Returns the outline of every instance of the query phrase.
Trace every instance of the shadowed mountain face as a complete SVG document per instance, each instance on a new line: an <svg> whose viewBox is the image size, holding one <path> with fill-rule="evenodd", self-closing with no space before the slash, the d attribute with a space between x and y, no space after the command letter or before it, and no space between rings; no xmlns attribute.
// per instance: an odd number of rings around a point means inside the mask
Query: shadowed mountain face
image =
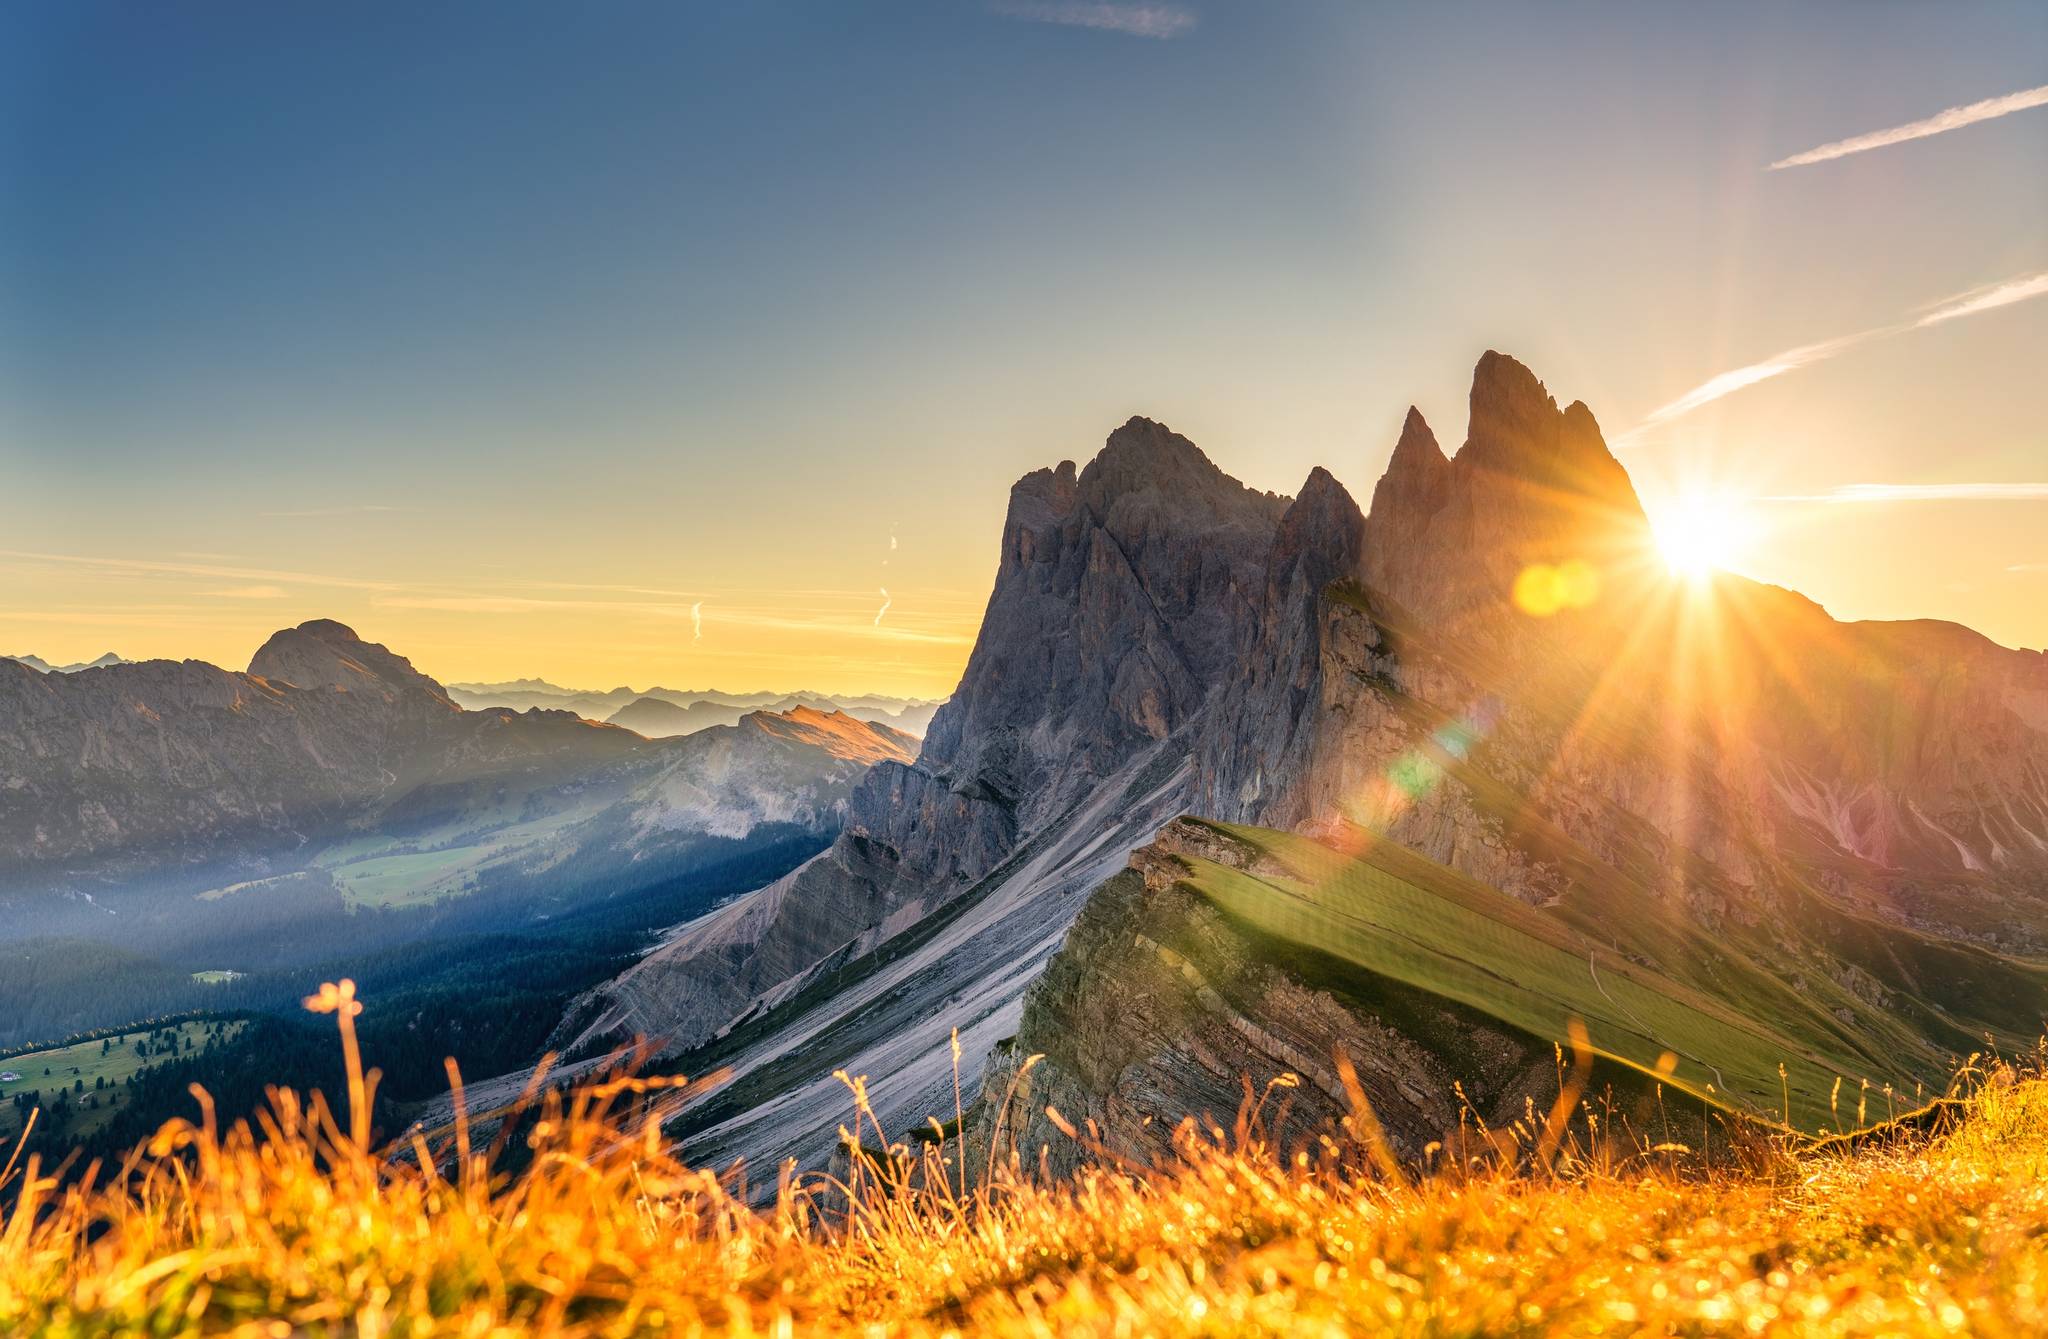
<svg viewBox="0 0 2048 1339"><path fill-rule="evenodd" d="M243 674L195 661L154 661L59 677L0 662L0 765L11 799L0 822L0 861L34 862L203 855L209 848L244 843L294 843L347 822L366 806L437 778L500 766L569 771L625 755L641 742L630 733L593 726L566 714L466 713L404 659L331 621L318 620L273 635Z"/></svg>
<svg viewBox="0 0 2048 1339"><path fill-rule="evenodd" d="M242 674L198 662L148 662L58 676L0 660L0 922L8 938L61 933L195 952L217 943L256 958L317 947L300 941L373 928L387 936L451 925L503 928L655 884L683 882L701 865L779 843L815 848L843 825L852 787L876 761L907 761L917 745L912 735L840 713L754 711L682 738L654 740L562 711L465 710L401 656L320 619L273 635ZM368 908L409 914L412 920L350 925L346 913ZM261 924L264 944L243 943L242 930Z"/></svg>
<svg viewBox="0 0 2048 1339"><path fill-rule="evenodd" d="M1029 474L1013 490L994 593L967 671L913 765L878 767L856 793L846 833L805 869L689 928L573 1012L556 1040L588 1048L640 1031L735 1070L732 1087L686 1112L682 1129L700 1157L824 1158L838 1114L831 1069L868 1074L884 1120L907 1125L948 1107L947 1032L987 1052L985 1117L1032 1052L1048 1056L1028 1081L1143 1154L1189 1109L1235 1110L1239 1075L1329 1069L1317 1050L1343 1038L1390 1122L1423 1143L1461 1056L1486 1055L1467 1077L1479 1099L1512 1107L1531 1092L1568 1017L1609 1010L1623 1061L1652 1043L1681 1056L1677 1079L1732 1105L1753 1101L1758 1058L1911 1084L1990 1033L2025 1044L2045 1012L2040 955L2048 904L2048 661L1944 624L1840 624L1799 596L1732 577L1682 584L1656 563L1639 501L1584 405L1559 406L1526 367L1491 353L1476 368L1466 446L1448 457L1412 411L1368 515L1320 469L1292 501L1246 491L1165 427L1133 419L1089 463ZM1464 988L1454 967L1367 934L1419 935L1372 920L1395 904L1439 927L1451 898L1468 934L1510 946L1489 971L1551 973L1528 998ZM1177 813L1238 825L1212 842L1198 825L1141 858L1143 878L1111 877ZM1026 1157L1048 1133L1040 1096L1006 1115ZM1319 900L1317 882L1403 892Z"/></svg>

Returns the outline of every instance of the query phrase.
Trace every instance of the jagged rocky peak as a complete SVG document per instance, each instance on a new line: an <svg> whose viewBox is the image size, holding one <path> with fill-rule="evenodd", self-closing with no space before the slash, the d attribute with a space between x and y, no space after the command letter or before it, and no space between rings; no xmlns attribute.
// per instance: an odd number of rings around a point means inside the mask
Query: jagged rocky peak
<svg viewBox="0 0 2048 1339"><path fill-rule="evenodd" d="M307 689L331 688L369 693L395 700L401 698L428 701L452 711L459 710L439 683L414 669L409 661L382 645L364 642L352 628L330 619L314 619L274 634L253 656L248 673L254 677Z"/></svg>
<svg viewBox="0 0 2048 1339"><path fill-rule="evenodd" d="M1562 409L1528 367L1505 355L1489 350L1474 368L1466 442L1455 457L1445 458L1422 415L1411 408L1386 473L1374 492L1364 573L1369 584L1417 614L1460 632L1502 610L1518 573L1531 564L1583 560L1611 575L1638 564L1648 550L1648 522L1625 470L1608 449L1592 414L1581 401Z"/></svg>
<svg viewBox="0 0 2048 1339"><path fill-rule="evenodd" d="M1279 523L1266 573L1269 596L1299 573L1305 579L1319 585L1360 575L1365 519L1349 491L1325 469L1319 465L1313 469Z"/></svg>
<svg viewBox="0 0 2048 1339"><path fill-rule="evenodd" d="M1390 516L1396 513L1427 516L1439 511L1448 497L1454 471L1419 409L1411 404L1387 469L1375 487L1371 508L1375 515Z"/></svg>
<svg viewBox="0 0 2048 1339"><path fill-rule="evenodd" d="M1535 375L1517 360L1489 349L1476 366L1470 397L1467 441L1458 458L1461 466L1555 489L1567 495L1595 500L1623 515L1641 519L1643 511L1625 471L1609 451L1590 409L1580 400L1561 410Z"/></svg>
<svg viewBox="0 0 2048 1339"><path fill-rule="evenodd" d="M1171 495L1191 507L1219 510L1234 506L1240 494L1248 491L1214 464L1192 442L1164 425L1143 416L1134 416L1108 436L1104 447L1081 474L1079 487L1090 502L1103 507L1127 495Z"/></svg>
<svg viewBox="0 0 2048 1339"><path fill-rule="evenodd" d="M1258 612L1268 552L1287 499L1247 488L1222 472L1188 440L1149 418L1134 417L1110 434L1102 450L1077 475L1071 462L1025 476L1013 489L1000 566L982 628L958 691L933 720L920 763L944 777L955 790L998 796L1020 805L1019 829L1027 831L1143 747L1167 737L1193 716L1228 671Z"/></svg>

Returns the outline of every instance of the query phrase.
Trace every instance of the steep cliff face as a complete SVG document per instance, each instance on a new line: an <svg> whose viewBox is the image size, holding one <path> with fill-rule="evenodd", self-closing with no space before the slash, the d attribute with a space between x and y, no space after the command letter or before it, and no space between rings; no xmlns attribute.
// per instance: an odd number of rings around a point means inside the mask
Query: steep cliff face
<svg viewBox="0 0 2048 1339"><path fill-rule="evenodd" d="M1350 496L1330 474L1318 466L1281 520L1266 561L1264 587L1255 622L1240 652L1239 666L1202 724L1194 800L1197 812L1294 824L1307 820L1314 802L1307 793L1328 749L1323 736L1329 703L1348 690L1327 676L1347 671L1327 654L1330 590L1357 582L1363 563L1364 519Z"/></svg>
<svg viewBox="0 0 2048 1339"><path fill-rule="evenodd" d="M1133 418L1078 475L1071 461L1027 476L1012 489L991 601L960 686L936 715L915 762L878 764L852 797L846 832L832 849L786 879L685 930L624 975L580 1001L554 1039L567 1049L588 1050L640 1031L676 1050L702 1045L784 998L819 971L860 956L920 922L984 878L1022 845L1058 826L1135 757L1187 731L1231 667L1257 613L1265 559L1285 502L1230 481L1187 440L1149 420Z"/></svg>
<svg viewBox="0 0 2048 1339"><path fill-rule="evenodd" d="M955 696L935 717L918 765L957 789L970 788L1014 809L1018 830L1033 831L1142 747L1166 738L1196 714L1231 667L1259 605L1265 557L1286 501L1246 489L1223 474L1186 439L1149 420L1135 417L1110 436L1102 451L1076 478L1071 463L1026 477L1014 491L996 583L977 644Z"/></svg>

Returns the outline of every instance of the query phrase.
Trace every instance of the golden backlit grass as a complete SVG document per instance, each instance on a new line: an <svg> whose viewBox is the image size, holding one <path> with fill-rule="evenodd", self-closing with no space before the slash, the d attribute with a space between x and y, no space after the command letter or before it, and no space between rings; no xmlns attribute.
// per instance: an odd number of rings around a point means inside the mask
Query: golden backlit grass
<svg viewBox="0 0 2048 1339"><path fill-rule="evenodd" d="M1662 1153L1523 1159L1520 1168L1405 1182L1364 1141L1285 1161L1262 1147L1254 1125L1224 1137L1185 1129L1179 1166L1139 1175L1105 1166L1059 1186L1016 1177L964 1194L952 1149L934 1139L902 1176L864 1165L846 1183L783 1183L773 1206L749 1209L727 1180L679 1165L660 1149L657 1084L618 1080L543 1104L522 1138L532 1154L516 1173L500 1172L460 1127L446 1156L417 1139L396 1155L368 1150L361 1106L374 1079L354 1066L348 1131L320 1103L279 1094L258 1132L174 1123L130 1159L125 1176L60 1190L34 1169L13 1169L16 1207L0 1233L0 1335L518 1335L991 1333L1000 1335L1715 1333L2048 1333L2048 1085L2034 1069L1990 1068L1948 1131L1867 1141L1850 1150L1753 1153L1742 1170L1676 1170ZM325 1001L347 1027L352 1002L343 992Z"/></svg>

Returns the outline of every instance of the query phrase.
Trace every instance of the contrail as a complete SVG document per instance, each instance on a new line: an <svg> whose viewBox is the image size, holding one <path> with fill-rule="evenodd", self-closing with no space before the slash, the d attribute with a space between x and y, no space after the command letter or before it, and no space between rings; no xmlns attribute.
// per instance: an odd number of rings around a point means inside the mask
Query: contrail
<svg viewBox="0 0 2048 1339"><path fill-rule="evenodd" d="M1739 390L1832 357L1861 343L1888 337L2001 308L2048 294L2048 271L2001 281L1948 297L1928 306L1914 319L1793 348L1756 363L1719 374L1676 399L1652 411L1638 426L1612 440L1615 446L1626 445L1646 431L1676 419Z"/></svg>
<svg viewBox="0 0 2048 1339"><path fill-rule="evenodd" d="M2048 271L1981 287L1936 304L1913 323L1915 328L1931 326L1950 320L2009 305L2048 293Z"/></svg>
<svg viewBox="0 0 2048 1339"><path fill-rule="evenodd" d="M1684 395L1655 410L1628 436L1687 414L1704 405L1739 390L1833 356L1859 343L1893 332L1893 326L1857 333L1790 349L1763 361L1717 375Z"/></svg>
<svg viewBox="0 0 2048 1339"><path fill-rule="evenodd" d="M690 612L693 628L693 640L701 642L702 630L702 622L701 613L703 601L696 601L690 607Z"/></svg>
<svg viewBox="0 0 2048 1339"><path fill-rule="evenodd" d="M1758 500L1769 502L1877 503L1921 501L2027 501L2048 500L2048 482L2012 482L2002 483L1892 484L1860 483L1840 485L1819 494L1768 495Z"/></svg>
<svg viewBox="0 0 2048 1339"><path fill-rule="evenodd" d="M873 626L879 627L883 617L889 609L892 601L886 588L878 588L884 601L874 617Z"/></svg>
<svg viewBox="0 0 2048 1339"><path fill-rule="evenodd" d="M1922 120L1829 143L1779 160L1768 165L1772 171L1832 160L1854 154L1943 133L2048 103L2048 84L2030 89L1947 109Z"/></svg>

